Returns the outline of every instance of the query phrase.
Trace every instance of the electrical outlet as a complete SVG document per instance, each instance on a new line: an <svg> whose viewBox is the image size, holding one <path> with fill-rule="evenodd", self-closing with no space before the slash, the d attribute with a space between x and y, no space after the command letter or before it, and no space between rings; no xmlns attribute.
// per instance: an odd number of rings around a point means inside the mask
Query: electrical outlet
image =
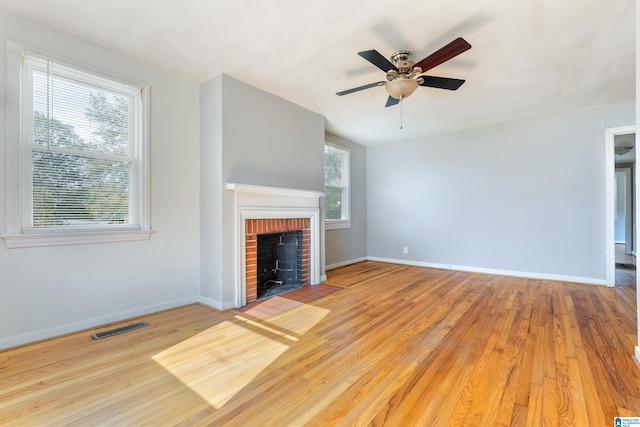
<svg viewBox="0 0 640 427"><path fill-rule="evenodd" d="M408 247L403 247L403 254L408 254Z"/></svg>

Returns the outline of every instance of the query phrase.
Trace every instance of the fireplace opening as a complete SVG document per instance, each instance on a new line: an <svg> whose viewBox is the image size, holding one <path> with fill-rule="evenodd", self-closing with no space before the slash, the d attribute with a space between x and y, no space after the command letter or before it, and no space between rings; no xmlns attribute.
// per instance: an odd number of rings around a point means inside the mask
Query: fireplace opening
<svg viewBox="0 0 640 427"><path fill-rule="evenodd" d="M274 270L281 273L294 265L285 266L284 262L294 260L284 259L278 260L277 267L274 256L267 256L267 260L271 257L270 264L258 266L258 237L264 235L276 235L271 239L275 240L276 249L262 250L263 253L276 253L281 241L280 236L282 234L283 250L284 244L292 237L287 237L286 233L295 232L297 246L296 253L296 262L298 287L309 285L311 281L311 235L310 218L266 218L246 219L245 226L245 260L244 258L246 303L248 303L290 290L287 286L295 290L295 286L280 277L262 277L260 281L258 275ZM260 296L258 292L258 282L263 284ZM260 239L269 241L270 237L263 237ZM291 253L293 248L289 247L286 252ZM266 283L269 279L275 281ZM265 288L269 288L268 292Z"/></svg>
<svg viewBox="0 0 640 427"><path fill-rule="evenodd" d="M286 232L257 234L257 299L262 299L300 288L303 284L303 230L295 230Z"/></svg>

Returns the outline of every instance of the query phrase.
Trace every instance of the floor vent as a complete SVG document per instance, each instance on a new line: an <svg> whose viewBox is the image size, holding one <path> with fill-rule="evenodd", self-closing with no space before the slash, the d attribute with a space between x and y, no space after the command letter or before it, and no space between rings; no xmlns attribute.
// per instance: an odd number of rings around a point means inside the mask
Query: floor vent
<svg viewBox="0 0 640 427"><path fill-rule="evenodd" d="M132 324L109 330L92 334L92 339L99 339L108 337L119 334L149 326L148 322L137 322L139 323Z"/></svg>

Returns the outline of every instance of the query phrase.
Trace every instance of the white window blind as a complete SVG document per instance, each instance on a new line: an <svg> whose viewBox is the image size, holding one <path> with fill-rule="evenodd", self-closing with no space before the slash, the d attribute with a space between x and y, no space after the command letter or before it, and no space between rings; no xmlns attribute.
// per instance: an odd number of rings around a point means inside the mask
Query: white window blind
<svg viewBox="0 0 640 427"><path fill-rule="evenodd" d="M28 233L116 230L136 230L141 228L142 187L141 112L141 89L60 64L39 56L23 53L21 94L22 112L21 138L24 165L23 232Z"/></svg>

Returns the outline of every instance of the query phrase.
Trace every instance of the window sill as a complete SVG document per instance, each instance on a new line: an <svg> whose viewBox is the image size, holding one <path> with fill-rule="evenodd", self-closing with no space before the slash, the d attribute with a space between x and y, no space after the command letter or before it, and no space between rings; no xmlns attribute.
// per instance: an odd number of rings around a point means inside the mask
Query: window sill
<svg viewBox="0 0 640 427"><path fill-rule="evenodd" d="M325 221L325 229L327 230L344 229L351 228L351 221L345 221Z"/></svg>
<svg viewBox="0 0 640 427"><path fill-rule="evenodd" d="M149 240L154 230L137 230L135 231L120 231L98 232L69 233L49 234L34 234L6 235L0 236L6 243L7 249L37 247L72 245L119 242Z"/></svg>

